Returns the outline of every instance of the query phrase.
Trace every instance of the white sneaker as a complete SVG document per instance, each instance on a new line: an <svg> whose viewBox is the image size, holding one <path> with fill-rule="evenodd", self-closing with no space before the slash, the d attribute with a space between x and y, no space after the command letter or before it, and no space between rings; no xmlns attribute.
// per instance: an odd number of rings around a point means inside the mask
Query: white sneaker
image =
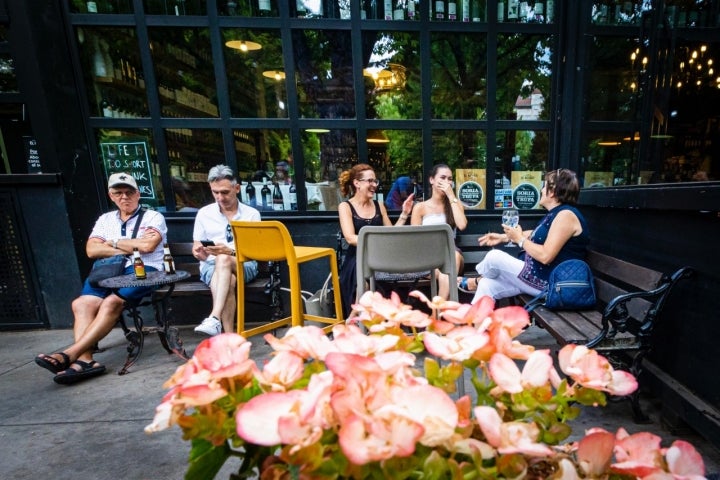
<svg viewBox="0 0 720 480"><path fill-rule="evenodd" d="M194 329L195 332L204 334L210 336L214 336L220 334L222 331L222 324L215 316L211 316L206 318L202 321L200 325L196 326Z"/></svg>

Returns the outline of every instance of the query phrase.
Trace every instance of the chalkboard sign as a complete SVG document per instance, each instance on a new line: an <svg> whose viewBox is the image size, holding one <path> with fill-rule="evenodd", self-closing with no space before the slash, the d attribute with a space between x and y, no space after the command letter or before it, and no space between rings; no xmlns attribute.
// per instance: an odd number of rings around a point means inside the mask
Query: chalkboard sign
<svg viewBox="0 0 720 480"><path fill-rule="evenodd" d="M130 173L136 181L142 199L155 199L156 197L152 181L150 161L147 152L147 146L146 142L109 142L100 144L106 175L108 178L111 174L121 172Z"/></svg>
<svg viewBox="0 0 720 480"><path fill-rule="evenodd" d="M40 158L39 152L37 144L37 140L33 137L27 136L23 136L24 147L25 151L28 169L28 173L42 173Z"/></svg>

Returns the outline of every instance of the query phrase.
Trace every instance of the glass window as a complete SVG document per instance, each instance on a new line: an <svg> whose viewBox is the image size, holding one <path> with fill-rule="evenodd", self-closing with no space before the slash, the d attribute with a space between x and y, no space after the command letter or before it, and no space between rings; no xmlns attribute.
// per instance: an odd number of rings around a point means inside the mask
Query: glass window
<svg viewBox="0 0 720 480"><path fill-rule="evenodd" d="M0 93L14 93L19 91L14 62L13 58L11 57L9 53L0 53Z"/></svg>
<svg viewBox="0 0 720 480"><path fill-rule="evenodd" d="M586 97L589 117L593 120L627 121L635 119L638 115L642 102L642 94L647 88L647 80L648 57L639 49L639 39L630 37L599 37L595 36L590 43L587 61L589 65L587 71L591 72L588 76L589 85Z"/></svg>
<svg viewBox="0 0 720 480"><path fill-rule="evenodd" d="M219 115L217 103L216 85L212 57L207 29L199 28L149 28L151 49L162 109L162 116L167 117L215 117Z"/></svg>
<svg viewBox="0 0 720 480"><path fill-rule="evenodd" d="M232 116L248 118L286 118L288 114L287 108L286 77L283 65L283 56L279 30L228 29L223 31L225 60Z"/></svg>
<svg viewBox="0 0 720 480"><path fill-rule="evenodd" d="M549 0L537 0L533 2L514 0L501 0L497 2L497 22L520 23L553 23L555 20L555 4L560 2Z"/></svg>
<svg viewBox="0 0 720 480"><path fill-rule="evenodd" d="M333 0L329 1L325 0L289 0L292 15L298 18L309 18L349 19L351 15L350 8L351 0ZM372 3L374 8L378 9L378 4L382 5L381 0L373 0L364 2L368 7ZM373 17L377 19L383 17ZM366 6L364 4L361 9Z"/></svg>
<svg viewBox="0 0 720 480"><path fill-rule="evenodd" d="M219 15L228 16L238 16L251 17L255 16L264 17L278 17L278 8L276 0L219 0L217 3Z"/></svg>
<svg viewBox="0 0 720 480"><path fill-rule="evenodd" d="M511 120L547 120L549 116L549 111L545 106L546 99L552 98L551 88L553 45L551 36L515 34L500 34L498 38L496 79L497 77L497 91L494 96L497 102L498 119Z"/></svg>
<svg viewBox="0 0 720 480"><path fill-rule="evenodd" d="M593 188L620 185L648 183L654 180L655 172L644 170L638 174L638 160L640 141L640 132L606 132L589 132L581 162L581 168L579 172L581 183L585 188Z"/></svg>
<svg viewBox="0 0 720 480"><path fill-rule="evenodd" d="M177 16L184 15L207 15L207 0L145 0L144 3L145 12L149 14L162 15L173 15ZM238 0L241 2L244 0Z"/></svg>
<svg viewBox="0 0 720 480"><path fill-rule="evenodd" d="M221 130L212 129L186 128L167 128L165 132L168 154L169 170L174 196L176 211L192 211L214 201L207 185L207 175L211 167L218 164L228 164L225 157Z"/></svg>
<svg viewBox="0 0 720 480"><path fill-rule="evenodd" d="M432 97L433 118L482 120L486 119L487 101L487 43L485 34L470 34L436 33L432 35L430 49L431 53Z"/></svg>
<svg viewBox="0 0 720 480"><path fill-rule="evenodd" d="M496 132L496 153L493 176L494 180L494 196L493 203L495 209L510 207L521 209L533 209L540 208L538 204L543 172L548 169L549 132L545 130L509 130Z"/></svg>
<svg viewBox="0 0 720 480"><path fill-rule="evenodd" d="M161 181L161 169L158 161L155 147L149 129L99 129L95 132L101 169L106 179L111 173L124 172L132 174L136 181L141 194L141 204L152 209L165 210L166 201Z"/></svg>
<svg viewBox="0 0 720 480"><path fill-rule="evenodd" d="M420 75L419 42L418 33L400 32L375 32L365 31L363 45L366 50L362 57L369 60L363 70L366 95L366 118L400 119L420 118L422 109L420 96L421 90Z"/></svg>
<svg viewBox="0 0 720 480"><path fill-rule="evenodd" d="M78 27L76 33L91 117L125 118L148 117L148 110L144 76L139 58L138 42L134 30L130 28L102 27Z"/></svg>
<svg viewBox="0 0 720 480"><path fill-rule="evenodd" d="M133 0L71 0L70 5L70 11L73 13L84 13L115 14L124 14L133 13Z"/></svg>
<svg viewBox="0 0 720 480"><path fill-rule="evenodd" d="M292 31L293 41L293 51L297 73L296 77L300 117L311 118L354 118L356 114L353 81L352 56L352 39L349 31L304 29Z"/></svg>

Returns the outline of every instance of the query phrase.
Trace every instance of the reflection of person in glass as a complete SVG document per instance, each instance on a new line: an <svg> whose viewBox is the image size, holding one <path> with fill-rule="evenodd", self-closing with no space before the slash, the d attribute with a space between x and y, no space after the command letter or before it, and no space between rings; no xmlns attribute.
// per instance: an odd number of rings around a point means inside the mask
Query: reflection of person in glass
<svg viewBox="0 0 720 480"><path fill-rule="evenodd" d="M348 318L356 299L356 265L357 243L360 229L366 225L383 226L392 226L385 207L374 198L379 182L372 167L367 164L358 164L341 173L339 179L340 189L343 197L350 197L338 205L338 212L341 230L344 238L348 245L344 260L339 273L343 304L344 317ZM395 225L405 225L413 207L413 195L409 195L402 206L402 213Z"/></svg>
<svg viewBox="0 0 720 480"><path fill-rule="evenodd" d="M567 169L557 169L546 174L540 197L539 204L548 211L534 230L522 230L520 225L513 227L503 225L504 233L489 233L480 237L477 242L481 246L494 246L511 241L519 246L524 252L524 260L499 249L492 249L476 267L480 277L476 278L459 278L458 283L460 290L474 292L473 304L485 295L497 299L510 297L523 293L535 296L547 286L548 278L554 267L568 259L584 259L589 241L588 227L583 216L575 206L578 198L580 186L575 173Z"/></svg>
<svg viewBox="0 0 720 480"><path fill-rule="evenodd" d="M274 181L280 184L284 184L288 185L292 182L289 173L289 167L288 163L284 161L279 161L276 165Z"/></svg>
<svg viewBox="0 0 720 480"><path fill-rule="evenodd" d="M433 167L429 177L429 181L431 188L431 197L427 200L416 204L412 212L411 225L423 225L448 224L454 231L458 229L463 230L467 227L467 221L462 204L458 200L454 193L452 171L447 164L438 164ZM450 285L448 276L437 271L438 285L438 295L446 299L449 299ZM457 247L455 252L457 271L462 272L464 265L462 253Z"/></svg>
<svg viewBox="0 0 720 480"><path fill-rule="evenodd" d="M388 193L385 203L388 210L400 210L404 202L411 193L412 195L414 186L411 178L407 176L401 176L396 179Z"/></svg>

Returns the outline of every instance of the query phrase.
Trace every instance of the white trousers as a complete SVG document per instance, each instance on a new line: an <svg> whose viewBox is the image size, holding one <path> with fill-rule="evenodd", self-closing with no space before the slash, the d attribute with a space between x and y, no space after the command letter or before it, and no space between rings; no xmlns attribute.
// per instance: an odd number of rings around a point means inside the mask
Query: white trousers
<svg viewBox="0 0 720 480"><path fill-rule="evenodd" d="M496 300L515 296L521 293L526 293L535 296L541 292L520 280L519 275L523 268L524 261L511 255L500 249L491 249L481 262L476 265L476 271L482 276L478 279L477 288L472 303L474 303L484 296L490 296Z"/></svg>

